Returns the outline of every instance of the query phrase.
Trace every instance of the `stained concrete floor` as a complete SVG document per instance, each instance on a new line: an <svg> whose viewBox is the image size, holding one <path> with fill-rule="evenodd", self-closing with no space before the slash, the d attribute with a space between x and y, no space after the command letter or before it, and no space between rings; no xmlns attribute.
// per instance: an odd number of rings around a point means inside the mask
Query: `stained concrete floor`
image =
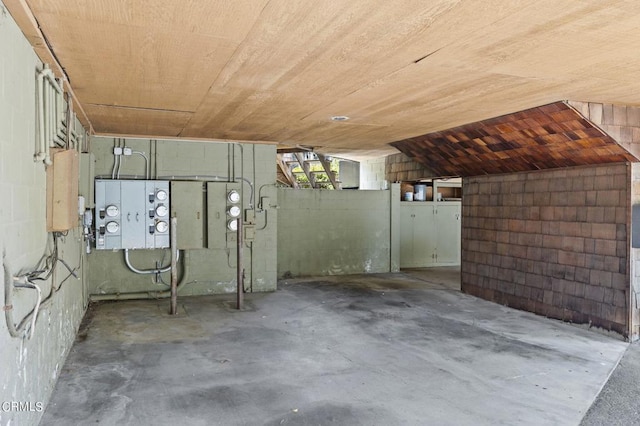
<svg viewBox="0 0 640 426"><path fill-rule="evenodd" d="M583 329L490 303L458 292L458 271L449 268L407 271L403 273L288 280L281 282L276 293L247 295L246 311L233 310L233 296L181 297L178 317L168 317L168 301L132 301L92 305L62 373L41 425L149 425L484 425L578 425L627 347L624 342Z"/></svg>

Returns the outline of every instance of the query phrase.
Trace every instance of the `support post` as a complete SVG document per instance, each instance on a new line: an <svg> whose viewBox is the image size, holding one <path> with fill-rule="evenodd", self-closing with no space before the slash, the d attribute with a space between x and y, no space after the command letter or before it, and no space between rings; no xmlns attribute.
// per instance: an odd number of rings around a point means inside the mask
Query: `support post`
<svg viewBox="0 0 640 426"><path fill-rule="evenodd" d="M178 282L177 271L177 261L178 257L177 240L177 219L175 216L171 218L170 235L171 257L171 302L170 315L177 315L177 286Z"/></svg>
<svg viewBox="0 0 640 426"><path fill-rule="evenodd" d="M237 222L237 289L237 309L241 311L243 304L244 281L243 260L243 251L242 247L243 243L243 222L242 217L238 217Z"/></svg>

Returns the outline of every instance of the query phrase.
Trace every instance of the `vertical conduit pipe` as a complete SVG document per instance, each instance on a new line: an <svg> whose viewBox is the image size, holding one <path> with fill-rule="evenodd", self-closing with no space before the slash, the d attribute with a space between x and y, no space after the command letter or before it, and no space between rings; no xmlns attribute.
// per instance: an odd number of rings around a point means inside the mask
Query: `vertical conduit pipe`
<svg viewBox="0 0 640 426"><path fill-rule="evenodd" d="M37 95L38 101L37 108L38 130L38 151L35 156L35 161L42 161L46 158L45 154L45 150L44 107L44 87L43 83L44 77L41 71L37 77Z"/></svg>
<svg viewBox="0 0 640 426"><path fill-rule="evenodd" d="M47 78L47 73L45 73L44 86L45 98L45 107L44 111L45 125L45 163L47 158L48 158L51 163L50 147L52 146L52 139L51 135L52 129L52 115L51 110L53 90Z"/></svg>
<svg viewBox="0 0 640 426"><path fill-rule="evenodd" d="M53 147L54 136L55 132L54 127L55 120L54 115L55 114L54 107L54 90L50 82L45 85L47 89L47 111L46 111L48 122L48 127L47 142L49 147Z"/></svg>
<svg viewBox="0 0 640 426"><path fill-rule="evenodd" d="M50 126L49 105L50 99L50 94L48 81L44 77L43 84L43 101L44 103L43 108L44 130L44 142L46 151L44 152L49 153L49 148Z"/></svg>
<svg viewBox="0 0 640 426"><path fill-rule="evenodd" d="M237 220L238 227L237 228L237 309L241 310L243 306L243 294L244 290L243 269L243 251L242 247L243 243L243 218L239 217Z"/></svg>
<svg viewBox="0 0 640 426"><path fill-rule="evenodd" d="M171 261L171 308L170 315L177 315L177 288L178 284L177 267L178 256L177 241L177 219L174 215L171 219L170 230Z"/></svg>
<svg viewBox="0 0 640 426"><path fill-rule="evenodd" d="M57 109L56 134L62 141L63 145L65 142L65 135L62 128L61 124L65 121L66 109L65 111L64 90L64 84L62 80L59 80L58 84L63 91L62 94L58 93L56 94L57 104ZM71 132L70 125L67 129L67 135L70 139ZM69 147L67 145L67 150Z"/></svg>

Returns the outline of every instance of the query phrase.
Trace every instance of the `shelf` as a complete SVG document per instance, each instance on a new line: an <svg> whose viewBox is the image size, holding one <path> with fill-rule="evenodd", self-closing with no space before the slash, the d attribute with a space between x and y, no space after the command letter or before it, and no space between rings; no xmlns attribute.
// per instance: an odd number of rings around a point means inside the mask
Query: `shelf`
<svg viewBox="0 0 640 426"><path fill-rule="evenodd" d="M462 195L462 178L449 178L445 180L435 178L430 181L409 181L401 182L401 201L406 202L437 202L438 194L442 198L440 202L446 202L461 201ZM411 201L406 200L406 193L413 193L415 197L418 185L425 185L425 195L424 199L416 200L415 198Z"/></svg>

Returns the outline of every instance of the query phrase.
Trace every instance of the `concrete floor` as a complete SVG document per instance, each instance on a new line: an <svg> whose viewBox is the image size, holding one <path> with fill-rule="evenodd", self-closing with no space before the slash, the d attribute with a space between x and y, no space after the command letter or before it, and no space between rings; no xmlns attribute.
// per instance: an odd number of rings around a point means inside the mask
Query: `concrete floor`
<svg viewBox="0 0 640 426"><path fill-rule="evenodd" d="M246 311L235 312L231 296L181 297L179 317L168 317L168 301L133 301L93 305L67 361L41 425L95 424L110 425L426 425L481 425L485 424L578 425L629 345L621 341L560 322L504 307L459 293L459 273L454 267L401 273L285 280L276 293L247 295Z"/></svg>

